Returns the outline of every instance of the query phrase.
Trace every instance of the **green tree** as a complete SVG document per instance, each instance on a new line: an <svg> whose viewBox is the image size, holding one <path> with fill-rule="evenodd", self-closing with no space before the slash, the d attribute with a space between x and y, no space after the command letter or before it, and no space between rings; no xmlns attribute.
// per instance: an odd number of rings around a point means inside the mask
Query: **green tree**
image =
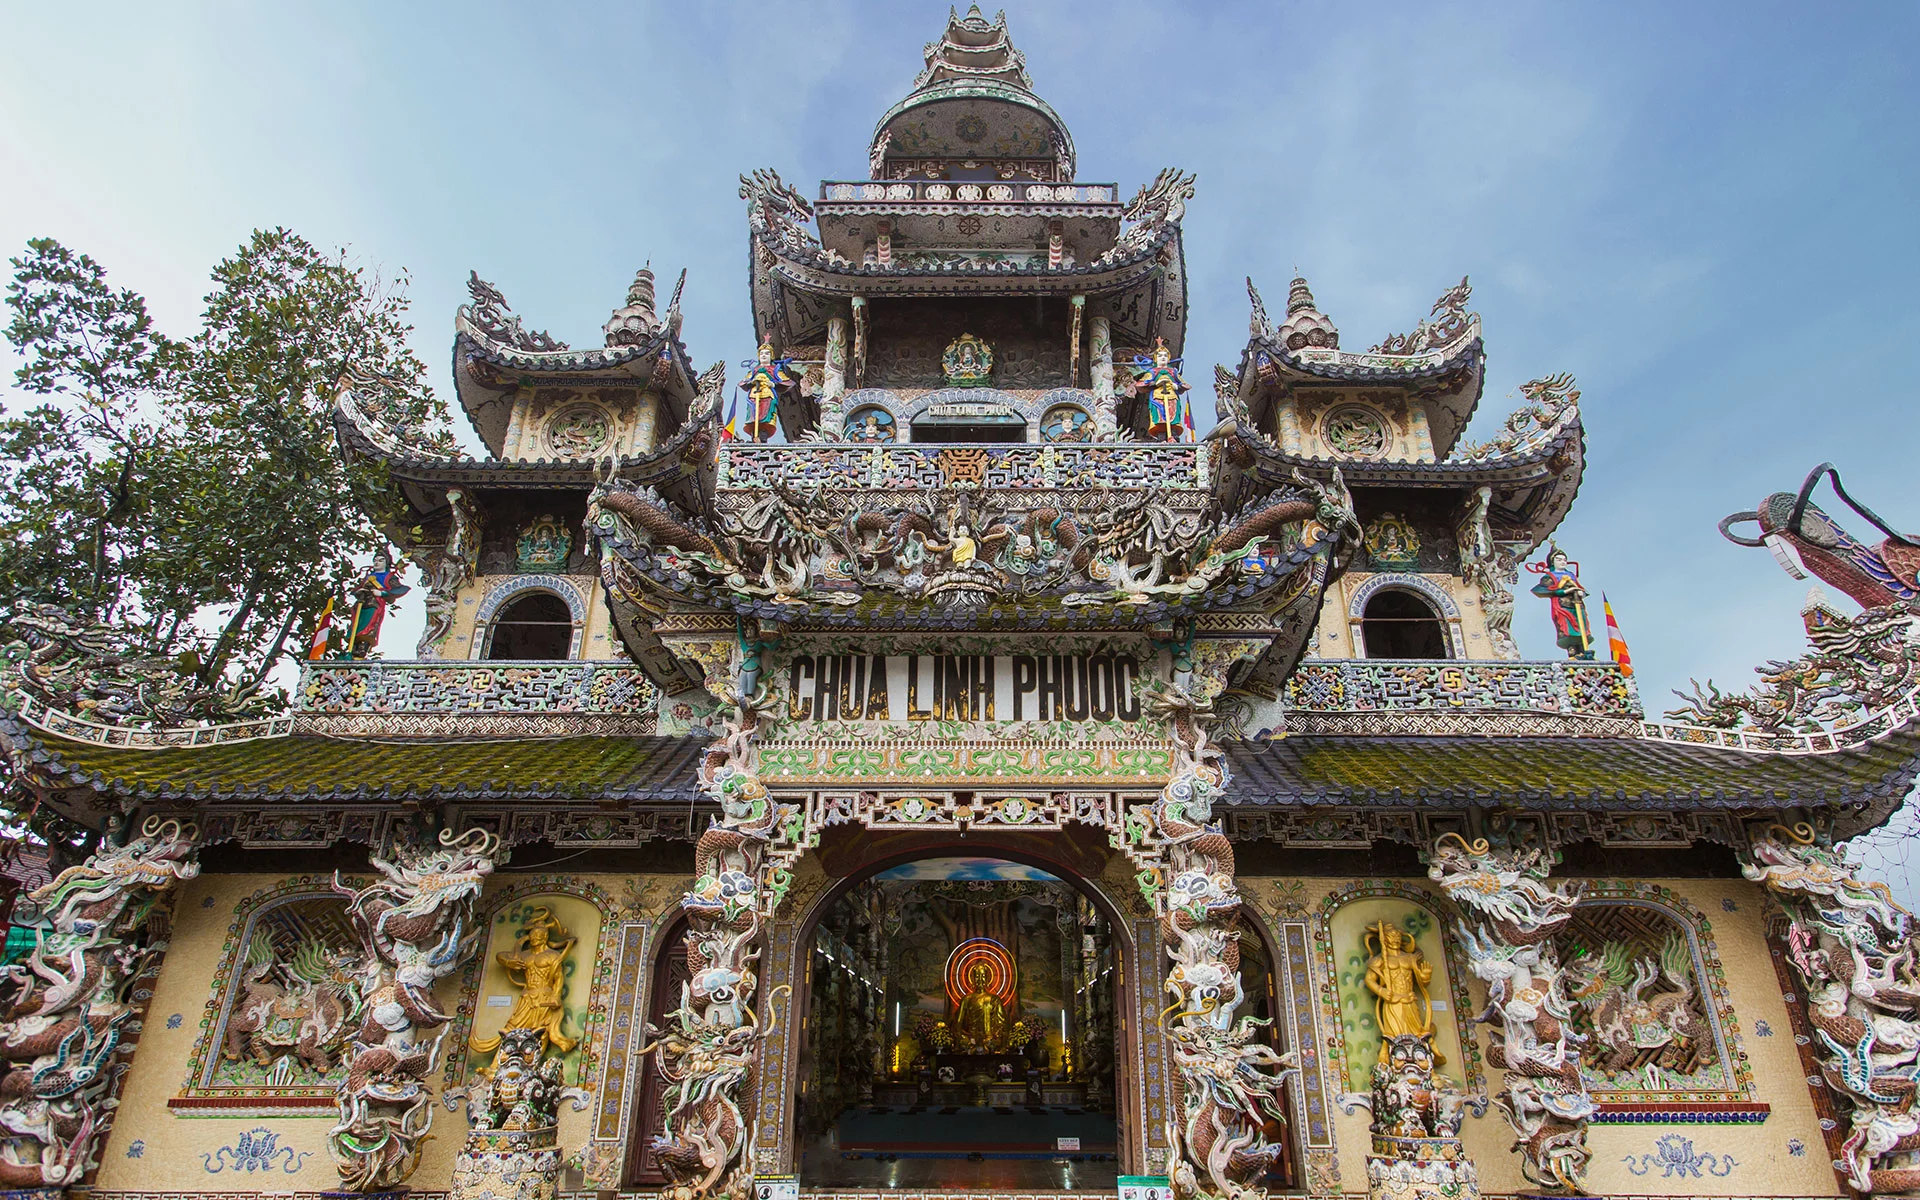
<svg viewBox="0 0 1920 1200"><path fill-rule="evenodd" d="M9 626L33 604L58 604L80 622L104 625L117 647L200 691L237 699L266 683L276 667L298 658L320 609L359 573L354 563L385 543L382 531L396 515L381 467L362 461L346 466L335 445L334 406L341 379L352 375L382 411L423 429L444 429L447 412L425 384L425 367L407 347L405 276L393 281L278 228L258 231L214 269L200 330L178 341L157 329L140 294L110 285L101 263L49 239L34 239L12 263L6 336L23 358L14 378L20 392L0 408L0 646L17 639ZM53 843L75 844L82 834L35 800L0 754L0 806Z"/></svg>
<svg viewBox="0 0 1920 1200"><path fill-rule="evenodd" d="M34 240L13 264L7 336L24 358L15 378L22 392L44 399L0 419L0 622L29 603L53 603L114 628L135 651L172 659L201 686L240 694L266 680L276 666L299 656L307 626L356 573L354 562L385 542L381 529L395 514L378 464L344 464L334 441L334 405L340 381L349 374L381 392L382 407L424 427L445 426L445 409L425 384L425 367L407 347L405 277L390 281L283 228L259 231L214 269L200 330L179 341L157 331L139 294L110 286L100 264L51 240Z"/></svg>

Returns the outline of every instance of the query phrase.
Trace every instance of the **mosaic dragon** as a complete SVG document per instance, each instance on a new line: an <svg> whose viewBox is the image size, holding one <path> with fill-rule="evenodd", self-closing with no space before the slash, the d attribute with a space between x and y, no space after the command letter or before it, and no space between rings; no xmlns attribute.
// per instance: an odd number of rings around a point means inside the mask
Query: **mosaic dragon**
<svg viewBox="0 0 1920 1200"><path fill-rule="evenodd" d="M196 877L195 826L149 817L138 836L123 846L109 846L28 895L14 920L42 926L39 940L24 960L8 966L0 982L0 1184L11 1189L58 1189L78 1182L95 1164L115 1106L111 1086L124 1065L114 1057L124 1038L137 1031L131 985L166 944L153 933L151 917L177 883Z"/></svg>

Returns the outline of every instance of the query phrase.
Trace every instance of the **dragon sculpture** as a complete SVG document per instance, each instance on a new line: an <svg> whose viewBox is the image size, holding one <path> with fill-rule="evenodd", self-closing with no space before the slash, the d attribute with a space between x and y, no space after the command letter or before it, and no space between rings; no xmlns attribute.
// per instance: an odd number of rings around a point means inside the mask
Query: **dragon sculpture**
<svg viewBox="0 0 1920 1200"><path fill-rule="evenodd" d="M820 242L808 232L806 226L815 217L811 205L800 192L783 181L777 171L762 168L740 177L739 195L748 202L749 226L755 235L765 238L774 249L807 254L822 253Z"/></svg>
<svg viewBox="0 0 1920 1200"><path fill-rule="evenodd" d="M1265 1019L1235 1016L1244 998L1240 977L1239 922L1242 902L1236 883L1234 850L1211 812L1228 779L1223 754L1209 739L1205 723L1210 711L1179 685L1156 686L1149 701L1156 716L1168 722L1176 755L1171 779L1154 803L1128 813L1127 842L1164 860L1160 869L1142 868L1139 886L1159 915L1173 965L1164 985L1172 1002L1162 1014L1180 1084L1179 1112L1167 1122L1174 1159L1170 1176L1176 1200L1202 1196L1244 1200L1265 1195L1256 1184L1284 1151L1264 1137L1267 1124L1285 1119L1279 1095L1297 1068L1294 1054L1280 1054L1257 1039Z"/></svg>
<svg viewBox="0 0 1920 1200"><path fill-rule="evenodd" d="M1535 1185L1577 1191L1591 1154L1586 1143L1587 1122L1596 1110L1580 1074L1582 1037L1572 1030L1572 1014L1553 936L1570 919L1579 894L1577 886L1547 884L1548 856L1542 849L1500 846L1450 833L1438 839L1429 856L1429 873L1462 913L1455 927L1473 973L1488 985L1488 1006L1475 1020L1489 1024L1488 1062L1506 1072L1505 1089L1493 1099L1514 1129L1523 1175Z"/></svg>
<svg viewBox="0 0 1920 1200"><path fill-rule="evenodd" d="M1746 878L1762 885L1778 900L1789 918L1788 959L1805 988L1807 1016L1817 1038L1814 1048L1828 1087L1851 1107L1851 1122L1840 1156L1851 1185L1863 1193L1881 1195L1920 1191L1920 1112L1915 1111L1916 1081L1920 1079L1920 948L1911 914L1894 901L1886 883L1856 879L1841 852L1803 823L1790 828L1774 824L1752 842L1741 868Z"/></svg>
<svg viewBox="0 0 1920 1200"><path fill-rule="evenodd" d="M1195 176L1175 168L1164 168L1150 184L1144 184L1122 212L1122 220L1129 225L1114 245L1091 264L1098 268L1128 259L1149 247L1170 227L1177 228L1184 216L1184 203L1195 196Z"/></svg>
<svg viewBox="0 0 1920 1200"><path fill-rule="evenodd" d="M742 509L719 511L709 523L682 512L655 491L609 478L593 491L587 525L624 561L644 550L646 567L662 568L678 581L743 598L795 604L856 605L868 591L885 591L948 608L982 607L1000 596L1057 597L1065 606L1130 605L1206 594L1230 574L1258 576L1273 571L1263 555L1298 549L1305 523L1315 522L1346 546L1358 538L1350 497L1337 473L1328 487L1297 473L1292 486L1252 509L1210 522L1178 517L1151 503L1078 511L1063 503L1034 503L1016 493L958 492L902 500L808 491L777 483Z"/></svg>
<svg viewBox="0 0 1920 1200"><path fill-rule="evenodd" d="M253 719L269 714L273 698L260 695L260 682L224 688L200 683L181 661L130 647L120 630L82 620L59 606L32 603L15 612L6 624L14 639L0 649L0 676L10 689L26 694L52 709L98 724L145 728L157 728Z"/></svg>
<svg viewBox="0 0 1920 1200"><path fill-rule="evenodd" d="M1571 373L1561 373L1529 381L1519 386L1524 403L1507 416L1500 431L1486 442L1460 445L1451 457L1455 460L1476 460L1510 455L1539 444L1578 415L1581 394Z"/></svg>
<svg viewBox="0 0 1920 1200"><path fill-rule="evenodd" d="M1812 733L1855 726L1920 688L1920 644L1913 633L1920 603L1901 600L1848 618L1815 589L1801 608L1811 650L1796 661L1771 661L1756 670L1761 679L1749 693L1723 693L1711 680L1704 686L1693 680L1693 695L1675 691L1685 704L1666 713L1670 717L1717 729L1751 728L1765 734Z"/></svg>
<svg viewBox="0 0 1920 1200"><path fill-rule="evenodd" d="M414 1172L432 1121L432 1097L426 1080L435 1066L448 1017L433 996L434 983L459 968L472 954L484 929L473 925L472 908L500 850L497 836L476 828L461 835L442 829L436 846L400 846L392 859L369 857L379 877L362 887L350 887L336 874L332 888L347 899L348 916L361 941L361 963L356 985L361 1004L359 1024L350 1035L346 1072L337 1089L339 1120L328 1132L328 1146L344 1185L355 1192L396 1188Z"/></svg>
<svg viewBox="0 0 1920 1200"><path fill-rule="evenodd" d="M1755 510L1732 514L1719 523L1721 534L1740 546L1768 546L1786 571L1796 579L1806 579L1809 572L1854 599L1864 608L1875 609L1903 602L1920 602L1920 539L1894 531L1880 516L1848 495L1832 463L1822 463L1809 473L1798 493L1773 493ZM1860 541L1838 526L1810 497L1822 478L1830 479L1835 492L1846 505L1885 536L1877 547ZM1734 533L1734 526L1749 522L1759 525L1759 537Z"/></svg>
<svg viewBox="0 0 1920 1200"><path fill-rule="evenodd" d="M554 352L568 350L567 344L550 337L547 333L526 329L520 317L513 313L499 289L479 277L476 271L470 271L469 288L471 304L461 307L460 315L490 340L530 352Z"/></svg>
<svg viewBox="0 0 1920 1200"><path fill-rule="evenodd" d="M714 1195L743 1200L751 1193L751 1168L745 1155L751 1126L740 1102L752 1081L759 1042L775 1030L775 1020L762 1028L754 1010L760 932L784 896L788 879L767 867L767 844L792 822L791 807L774 803L755 769L758 755L755 738L774 707L764 687L726 704L726 733L704 754L699 771L700 786L720 804L721 813L696 842L695 885L681 900L690 925L686 940L690 978L664 1028L648 1025L651 1042L641 1053L654 1053L667 1088L662 1132L652 1139L652 1151L671 1182L665 1200L701 1200Z"/></svg>
<svg viewBox="0 0 1920 1200"><path fill-rule="evenodd" d="M1418 322L1414 330L1406 334L1392 335L1370 349L1370 353L1401 356L1417 354L1449 345L1467 331L1476 318L1466 311L1472 292L1467 276L1463 276L1461 282L1445 292L1433 303L1428 319Z"/></svg>
<svg viewBox="0 0 1920 1200"><path fill-rule="evenodd" d="M77 1183L95 1165L117 1101L110 1093L125 1064L115 1061L122 1039L138 1031L131 984L165 947L163 904L175 885L198 875L195 826L151 817L125 846L108 846L28 895L15 915L16 923L41 926L40 939L24 960L7 967L0 984L0 1185L10 1189L58 1189Z"/></svg>

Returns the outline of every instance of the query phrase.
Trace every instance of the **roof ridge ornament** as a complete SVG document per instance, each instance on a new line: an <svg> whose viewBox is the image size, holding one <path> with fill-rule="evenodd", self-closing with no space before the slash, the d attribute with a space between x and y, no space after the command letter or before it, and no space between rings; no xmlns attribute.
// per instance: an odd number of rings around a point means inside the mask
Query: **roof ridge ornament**
<svg viewBox="0 0 1920 1200"><path fill-rule="evenodd" d="M553 352L568 350L568 345L541 331L527 330L519 316L513 313L500 290L477 275L477 271L470 271L469 290L472 302L460 308L460 314L479 332L490 340L530 352Z"/></svg>
<svg viewBox="0 0 1920 1200"><path fill-rule="evenodd" d="M1304 276L1296 275L1290 285L1286 317L1276 333L1288 350L1313 349L1338 349L1339 333L1332 320L1319 310Z"/></svg>
<svg viewBox="0 0 1920 1200"><path fill-rule="evenodd" d="M1577 417L1581 393L1571 372L1562 372L1551 376L1539 378L1519 386L1526 403L1507 418L1500 432L1486 442L1463 444L1450 456L1449 461L1479 460L1515 453L1536 446L1565 426L1570 418Z"/></svg>
<svg viewBox="0 0 1920 1200"><path fill-rule="evenodd" d="M1460 283L1449 289L1436 300L1429 313L1430 320L1422 320L1408 334L1392 335L1370 349L1370 353L1407 356L1446 346L1466 332L1478 317L1465 309L1472 292L1468 277L1464 275Z"/></svg>

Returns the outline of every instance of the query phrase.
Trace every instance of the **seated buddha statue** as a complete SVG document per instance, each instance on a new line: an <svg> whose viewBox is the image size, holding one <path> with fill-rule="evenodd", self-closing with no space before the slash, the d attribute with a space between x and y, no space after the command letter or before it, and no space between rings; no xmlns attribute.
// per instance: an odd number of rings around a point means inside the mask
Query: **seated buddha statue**
<svg viewBox="0 0 1920 1200"><path fill-rule="evenodd" d="M976 962L967 970L966 981L971 991L960 1001L954 1017L961 1041L980 1052L990 1051L1002 1043L1008 1024L1006 1005L988 989L992 979L992 969L986 962Z"/></svg>

